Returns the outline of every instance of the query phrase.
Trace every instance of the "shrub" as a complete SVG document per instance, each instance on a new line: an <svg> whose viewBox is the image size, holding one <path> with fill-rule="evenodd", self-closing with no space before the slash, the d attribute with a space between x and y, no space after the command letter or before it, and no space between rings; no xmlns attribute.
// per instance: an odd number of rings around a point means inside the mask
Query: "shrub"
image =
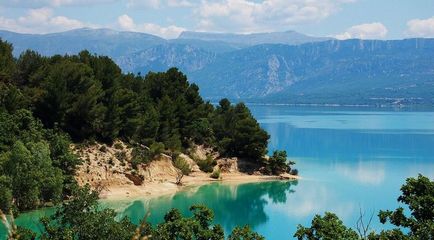
<svg viewBox="0 0 434 240"><path fill-rule="evenodd" d="M213 169L216 164L217 164L215 159L214 159L210 156L206 156L208 157L204 160L197 160L197 163L201 171L203 171L207 173L209 173L213 172Z"/></svg>
<svg viewBox="0 0 434 240"><path fill-rule="evenodd" d="M268 174L272 174L277 175L279 174L288 172L290 170L290 166L287 159L287 155L286 151L274 151L273 155L271 156L267 162L267 167L266 167Z"/></svg>
<svg viewBox="0 0 434 240"><path fill-rule="evenodd" d="M159 142L153 142L155 143L151 144L149 151L151 155L152 158L164 152L165 148L165 145L163 143Z"/></svg>
<svg viewBox="0 0 434 240"><path fill-rule="evenodd" d="M221 174L221 171L219 170L215 170L217 171L213 171L213 173L209 176L214 179L219 179Z"/></svg>
<svg viewBox="0 0 434 240"><path fill-rule="evenodd" d="M297 176L298 174L298 170L296 169L292 169L290 172L291 175L293 175Z"/></svg>
<svg viewBox="0 0 434 240"><path fill-rule="evenodd" d="M118 142L114 144L114 148L120 150L124 149L123 148L123 145L119 142Z"/></svg>
<svg viewBox="0 0 434 240"><path fill-rule="evenodd" d="M182 183L182 177L183 179L184 175L188 175L191 173L191 169L188 163L182 158L180 158L179 156L175 158L174 162L174 166L180 170L176 178L176 183L179 185L183 184Z"/></svg>
<svg viewBox="0 0 434 240"><path fill-rule="evenodd" d="M189 164L182 158L178 156L178 157L175 158L174 162L173 162L175 167L179 169L182 173L184 175L189 175L191 173L191 169Z"/></svg>
<svg viewBox="0 0 434 240"><path fill-rule="evenodd" d="M121 162L126 160L127 156L126 157L126 152L122 151L118 152L117 153L116 151L115 156L120 162L121 160Z"/></svg>
<svg viewBox="0 0 434 240"><path fill-rule="evenodd" d="M104 152L104 153L107 152L107 147L104 145L102 145L99 149L99 151Z"/></svg>

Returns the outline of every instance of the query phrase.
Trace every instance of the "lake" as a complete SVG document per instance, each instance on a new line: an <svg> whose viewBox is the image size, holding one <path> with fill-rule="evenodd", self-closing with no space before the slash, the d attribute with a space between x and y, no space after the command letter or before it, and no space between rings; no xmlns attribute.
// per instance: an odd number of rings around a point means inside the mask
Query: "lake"
<svg viewBox="0 0 434 240"><path fill-rule="evenodd" d="M163 219L164 213L174 207L187 214L189 206L196 203L205 204L215 211L215 223L219 223L228 231L236 225L248 224L268 239L291 239L298 223L307 225L315 214L330 211L335 212L348 226L355 226L361 210L365 215L366 221L371 214L377 214L380 209L395 209L398 205L399 189L407 177L416 176L419 172L434 179L434 112L426 111L413 111L402 109L382 109L330 107L326 108L282 106L249 106L254 115L271 136L269 146L270 150L281 149L286 150L290 159L295 161L302 179L296 182L271 182L243 184L239 185L214 183L197 187L191 187L172 196L132 201L103 202L103 204L119 211L119 218L127 216L137 223L143 218L147 209L151 211L150 221L154 223L159 222ZM46 209L22 215L17 221L21 225L36 227L33 223L42 215L47 214L53 209ZM371 228L376 229L383 227L375 216Z"/></svg>

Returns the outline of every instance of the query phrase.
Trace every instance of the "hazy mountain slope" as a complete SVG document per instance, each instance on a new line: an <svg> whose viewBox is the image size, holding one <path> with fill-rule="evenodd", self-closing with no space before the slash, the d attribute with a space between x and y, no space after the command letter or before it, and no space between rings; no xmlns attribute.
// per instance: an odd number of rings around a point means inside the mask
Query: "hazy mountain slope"
<svg viewBox="0 0 434 240"><path fill-rule="evenodd" d="M235 44L240 47L250 46L262 44L284 44L295 45L312 42L317 42L322 41L331 40L331 38L319 37L314 37L305 35L294 31L278 32L264 33L242 34L215 33L201 32L195 32L188 31L181 33L178 39L198 39L208 41L220 41Z"/></svg>
<svg viewBox="0 0 434 240"><path fill-rule="evenodd" d="M150 71L165 71L171 67L176 67L185 72L190 73L202 69L210 63L214 61L217 55L216 53L210 52L194 46L185 44L163 44L132 54L120 57L116 59L117 63L122 66L124 71L137 73L140 72L145 74Z"/></svg>
<svg viewBox="0 0 434 240"><path fill-rule="evenodd" d="M156 45L165 43L167 40L149 34L130 32L122 32L106 29L88 29L84 28L65 32L49 34L23 34L4 31L0 31L0 37L14 44L14 54L18 55L26 49L32 49L37 51L44 55L65 54L74 54L84 49L88 50L91 52L114 57L130 54Z"/></svg>
<svg viewBox="0 0 434 240"><path fill-rule="evenodd" d="M86 29L86 28L51 34L24 34L5 31L0 31L0 38L4 39L14 44L14 54L17 58L20 53L28 49L32 49L44 55L65 54L75 54L85 49L100 55L107 55L113 58L124 71L145 73L149 71L164 71L171 67L175 66L186 71L194 71L200 69L207 63L214 60L216 54L230 52L241 48L233 44L217 41L207 41L192 39L179 39L167 40L148 34L132 32L122 32L106 29Z"/></svg>
<svg viewBox="0 0 434 240"><path fill-rule="evenodd" d="M406 102L434 102L434 39L410 39L397 41L364 41L360 40L332 41L295 46L281 45L261 45L221 55L212 63L201 70L191 74L192 79L198 83L203 94L209 98L216 99L223 97L243 99L249 101L270 101L306 103L355 103L360 104L377 102L391 102L404 97ZM389 100L382 101L386 98L394 98Z"/></svg>

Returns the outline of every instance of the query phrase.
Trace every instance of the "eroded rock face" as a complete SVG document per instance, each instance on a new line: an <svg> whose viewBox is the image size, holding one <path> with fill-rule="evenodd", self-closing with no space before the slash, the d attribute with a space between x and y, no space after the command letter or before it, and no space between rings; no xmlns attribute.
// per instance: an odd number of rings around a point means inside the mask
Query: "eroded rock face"
<svg viewBox="0 0 434 240"><path fill-rule="evenodd" d="M234 157L235 158L225 158L219 159L217 160L217 164L214 168L214 170L219 170L223 173L234 173L239 171L238 164L238 159Z"/></svg>
<svg viewBox="0 0 434 240"><path fill-rule="evenodd" d="M155 160L146 165L142 164L138 166L138 174L144 177L144 180L152 182L153 181L167 181L167 180L176 178L177 175L179 170L173 165L172 158L169 156L164 154L160 154Z"/></svg>
<svg viewBox="0 0 434 240"><path fill-rule="evenodd" d="M162 181L174 181L177 175L177 168L174 167L170 156L163 154L159 155L155 160L148 164L138 164L137 169L133 169L131 164L132 152L132 148L119 141L110 146L98 143L90 146L80 148L76 146L72 150L83 160L83 164L79 166L76 175L76 179L79 185L89 184L92 188L113 186L136 185L141 185L145 182Z"/></svg>
<svg viewBox="0 0 434 240"><path fill-rule="evenodd" d="M134 183L124 175L131 172L131 167L126 161L131 158L131 153L132 149L128 148L123 142L115 142L117 148L98 143L90 146L82 147L73 146L74 153L78 155L82 160L84 162L78 167L75 178L78 184L82 186L88 184L93 187L116 185L130 185Z"/></svg>
<svg viewBox="0 0 434 240"><path fill-rule="evenodd" d="M180 154L179 157L183 159L189 166L192 172L199 172L201 171L199 167L195 161L190 157L189 156L184 154Z"/></svg>
<svg viewBox="0 0 434 240"><path fill-rule="evenodd" d="M210 156L214 159L218 158L219 156L220 155L211 148L208 148L202 145L198 145L191 149L190 150L191 154L190 154L192 158L199 160L206 160L208 156Z"/></svg>

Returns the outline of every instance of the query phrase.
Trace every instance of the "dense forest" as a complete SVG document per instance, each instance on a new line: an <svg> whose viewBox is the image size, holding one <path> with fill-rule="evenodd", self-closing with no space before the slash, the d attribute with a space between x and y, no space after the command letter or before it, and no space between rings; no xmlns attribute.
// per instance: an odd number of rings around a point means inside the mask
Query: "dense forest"
<svg viewBox="0 0 434 240"><path fill-rule="evenodd" d="M202 99L197 86L189 83L186 76L174 68L162 73L150 72L145 76L122 73L121 69L108 57L92 55L87 51L82 51L78 55L45 57L33 51L25 51L17 59L12 56L13 46L0 40L0 143L0 208L5 212L12 210L27 210L62 201L71 193L75 185L74 173L81 160L71 153L70 146L71 142L83 144L97 141L109 144L119 139L133 146L157 146L171 152L182 152L194 145L203 145L214 148L222 156L237 157L261 164L267 151L268 134L261 128L244 103L232 104L226 99L222 99L217 107ZM271 174L277 168L285 168L286 154L284 158L272 158L271 164L276 167L268 169ZM134 159L134 164L144 163L152 160L151 154L141 153L139 158Z"/></svg>

